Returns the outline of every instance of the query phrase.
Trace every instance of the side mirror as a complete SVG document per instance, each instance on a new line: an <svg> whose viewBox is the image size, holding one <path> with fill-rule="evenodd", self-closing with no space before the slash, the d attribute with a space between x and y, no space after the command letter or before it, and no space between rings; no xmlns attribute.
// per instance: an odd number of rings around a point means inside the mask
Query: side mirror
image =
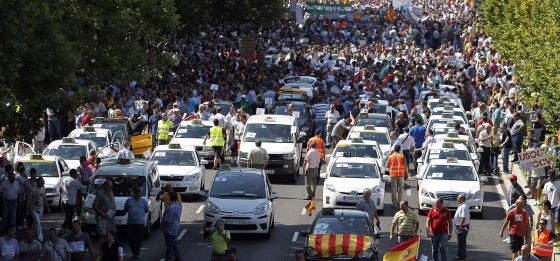
<svg viewBox="0 0 560 261"><path fill-rule="evenodd" d="M389 176L385 175L383 175L382 178L382 180L386 182L389 181Z"/></svg>
<svg viewBox="0 0 560 261"><path fill-rule="evenodd" d="M169 132L168 136L171 138L172 137L174 137L174 132Z"/></svg>
<svg viewBox="0 0 560 261"><path fill-rule="evenodd" d="M202 165L206 165L209 164L208 161L203 159L204 160L200 160L200 164Z"/></svg>
<svg viewBox="0 0 560 261"><path fill-rule="evenodd" d="M297 143L304 143L305 141L305 136L299 136L297 140Z"/></svg>
<svg viewBox="0 0 560 261"><path fill-rule="evenodd" d="M208 194L208 190L201 190L203 191L199 191L198 195L202 197L207 198Z"/></svg>
<svg viewBox="0 0 560 261"><path fill-rule="evenodd" d="M299 236L304 237L308 237L309 236L309 232L307 231L300 231L299 234Z"/></svg>
<svg viewBox="0 0 560 261"><path fill-rule="evenodd" d="M63 172L62 175L62 177L65 177L70 176L69 173L70 172Z"/></svg>
<svg viewBox="0 0 560 261"><path fill-rule="evenodd" d="M278 193L276 192L272 192L271 195L271 200L275 200L279 198Z"/></svg>
<svg viewBox="0 0 560 261"><path fill-rule="evenodd" d="M303 137L307 136L307 133L303 131L299 133L299 136L302 137L303 135Z"/></svg>
<svg viewBox="0 0 560 261"><path fill-rule="evenodd" d="M159 188L152 188L152 189L149 194L151 196L157 196L159 194L160 190Z"/></svg>
<svg viewBox="0 0 560 261"><path fill-rule="evenodd" d="M481 148L477 148L476 152L479 153L483 153L484 150Z"/></svg>
<svg viewBox="0 0 560 261"><path fill-rule="evenodd" d="M327 173L320 173L320 178L326 179L327 177Z"/></svg>

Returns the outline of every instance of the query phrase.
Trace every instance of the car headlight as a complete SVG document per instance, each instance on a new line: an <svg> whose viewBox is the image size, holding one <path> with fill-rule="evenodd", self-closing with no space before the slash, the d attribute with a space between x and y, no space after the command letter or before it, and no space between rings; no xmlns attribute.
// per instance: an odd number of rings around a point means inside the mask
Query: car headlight
<svg viewBox="0 0 560 261"><path fill-rule="evenodd" d="M207 211L215 213L219 213L220 209L213 203L209 201L207 202L205 207Z"/></svg>
<svg viewBox="0 0 560 261"><path fill-rule="evenodd" d="M434 198L434 199L436 198L434 194L435 193L430 192L427 190L423 188L421 190L421 195L427 197Z"/></svg>
<svg viewBox="0 0 560 261"><path fill-rule="evenodd" d="M283 159L290 160L294 158L294 153L291 153L283 155Z"/></svg>
<svg viewBox="0 0 560 261"><path fill-rule="evenodd" d="M372 188L372 192L377 193L379 193L381 191L380 186L375 186Z"/></svg>
<svg viewBox="0 0 560 261"><path fill-rule="evenodd" d="M371 258L373 256L374 252L375 251L371 248L370 248L365 251L359 253L358 257L361 258Z"/></svg>
<svg viewBox="0 0 560 261"><path fill-rule="evenodd" d="M239 155L240 158L247 159L248 157L248 152L240 152Z"/></svg>
<svg viewBox="0 0 560 261"><path fill-rule="evenodd" d="M255 208L254 213L253 211L254 215L259 215L266 214L268 207L267 203L264 203Z"/></svg>
<svg viewBox="0 0 560 261"><path fill-rule="evenodd" d="M195 181L199 179L200 177L200 173L194 173L196 174L189 175L185 175L184 181Z"/></svg>
<svg viewBox="0 0 560 261"><path fill-rule="evenodd" d="M326 184L325 187L327 190L332 192L336 192L335 186L329 183L330 184Z"/></svg>
<svg viewBox="0 0 560 261"><path fill-rule="evenodd" d="M481 195L481 191L478 191L472 194L470 192L467 197L467 200L475 200L480 199Z"/></svg>

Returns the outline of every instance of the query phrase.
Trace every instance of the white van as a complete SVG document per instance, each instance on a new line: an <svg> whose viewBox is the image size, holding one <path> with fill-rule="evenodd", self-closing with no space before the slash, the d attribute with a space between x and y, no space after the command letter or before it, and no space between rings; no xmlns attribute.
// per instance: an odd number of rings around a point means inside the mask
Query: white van
<svg viewBox="0 0 560 261"><path fill-rule="evenodd" d="M295 117L283 115L252 115L247 121L240 145L238 160L238 165L242 167L246 167L249 153L255 146L255 141L260 139L263 148L267 151L269 157L269 161L265 171L269 175L287 176L290 182L295 182L299 174L302 149L302 144L305 140L306 132L299 132Z"/></svg>
<svg viewBox="0 0 560 261"><path fill-rule="evenodd" d="M124 210L124 205L127 199L133 195L133 187L141 187L141 193L148 203L149 211L146 215L145 236L148 237L151 233L153 227L159 227L162 216L162 204L160 200L156 200L160 189L160 180L158 171L155 162L138 159L108 159L103 161L93 178L91 185L89 186L87 196L84 202L81 217L85 231L90 232L96 231L95 211L91 208L97 192L103 189L103 185L106 180L111 180L113 184L113 191L115 199L116 211L114 221L118 228L127 225L127 215Z"/></svg>

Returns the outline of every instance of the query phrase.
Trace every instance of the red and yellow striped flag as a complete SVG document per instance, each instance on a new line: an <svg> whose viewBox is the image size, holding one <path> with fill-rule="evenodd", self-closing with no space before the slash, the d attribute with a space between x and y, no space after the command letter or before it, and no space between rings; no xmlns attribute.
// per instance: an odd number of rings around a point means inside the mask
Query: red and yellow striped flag
<svg viewBox="0 0 560 261"><path fill-rule="evenodd" d="M394 8L391 6L388 10L386 15L385 18L392 23L393 22L394 22L395 17Z"/></svg>
<svg viewBox="0 0 560 261"><path fill-rule="evenodd" d="M316 209L314 199L310 199L312 200L305 206L306 212L306 213L308 216L312 216L313 213Z"/></svg>
<svg viewBox="0 0 560 261"><path fill-rule="evenodd" d="M361 252L365 251L371 247L371 238L368 236L352 234L313 234L308 237L308 246L320 257L325 258L343 254L352 257L358 256Z"/></svg>
<svg viewBox="0 0 560 261"><path fill-rule="evenodd" d="M417 256L419 245L420 237L418 235L414 237L391 248L383 257L383 261L415 261Z"/></svg>
<svg viewBox="0 0 560 261"><path fill-rule="evenodd" d="M350 3L350 0L343 0L343 4L347 5L348 4Z"/></svg>

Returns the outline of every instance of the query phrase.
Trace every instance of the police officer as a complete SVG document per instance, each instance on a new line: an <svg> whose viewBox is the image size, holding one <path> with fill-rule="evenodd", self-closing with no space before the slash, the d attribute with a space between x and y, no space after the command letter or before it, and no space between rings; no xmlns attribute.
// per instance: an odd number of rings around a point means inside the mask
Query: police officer
<svg viewBox="0 0 560 261"><path fill-rule="evenodd" d="M256 147L255 147L250 151L248 156L247 167L252 168L260 169L264 169L268 163L269 157L266 150L265 149L261 147L262 143L260 140L256 140L255 143Z"/></svg>
<svg viewBox="0 0 560 261"><path fill-rule="evenodd" d="M214 118L213 122L214 126L210 128L209 133L205 138L202 144L206 144L206 141L209 136L210 140L210 144L212 147L215 155L214 160L214 164L213 168L216 170L221 163L221 160L220 160L222 153L225 141L224 139L223 128L219 126L219 120Z"/></svg>
<svg viewBox="0 0 560 261"><path fill-rule="evenodd" d="M158 122L157 137L158 141L158 145L164 145L168 144L170 139L169 134L170 131L173 125L172 121L168 119L167 113L163 113L162 115L162 119Z"/></svg>

